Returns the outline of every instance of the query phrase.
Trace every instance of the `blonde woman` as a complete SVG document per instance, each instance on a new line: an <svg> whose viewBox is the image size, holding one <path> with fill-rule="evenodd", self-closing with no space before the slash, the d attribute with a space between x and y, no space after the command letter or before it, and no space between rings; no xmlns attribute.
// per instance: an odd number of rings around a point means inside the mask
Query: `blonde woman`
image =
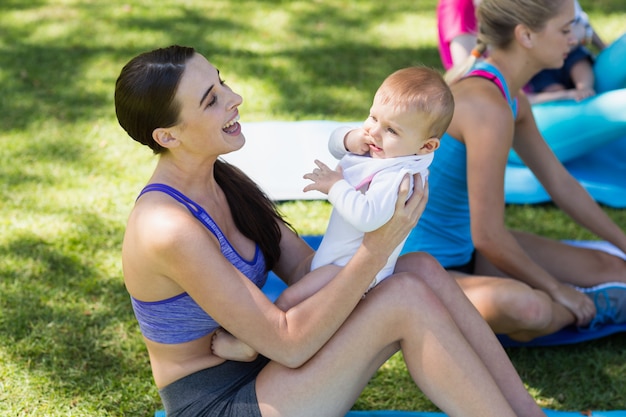
<svg viewBox="0 0 626 417"><path fill-rule="evenodd" d="M580 225L626 252L626 235L603 211L555 157L538 130L527 97L520 91L533 75L544 68L559 68L575 40L571 29L575 14L574 0L482 0L477 11L479 23L478 45L465 64L446 74L455 100L455 114L430 169L429 182L434 190L427 207L416 228L409 237L410 245L430 253L454 275L466 294L495 331L523 341L554 332L568 325L588 326L609 322L626 322L626 264L622 259L599 251L571 246L558 241L524 232L508 230L505 225L504 182L505 170L510 150L514 149L539 180L557 205ZM489 57L479 59L488 46ZM585 292L574 287L596 287Z"/></svg>

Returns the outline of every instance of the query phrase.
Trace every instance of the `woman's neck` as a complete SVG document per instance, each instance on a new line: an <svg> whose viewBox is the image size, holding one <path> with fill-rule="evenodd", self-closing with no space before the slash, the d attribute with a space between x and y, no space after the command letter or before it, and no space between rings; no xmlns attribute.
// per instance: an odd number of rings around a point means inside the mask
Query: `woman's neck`
<svg viewBox="0 0 626 417"><path fill-rule="evenodd" d="M191 158L181 158L174 154L167 152L160 155L154 172L149 182L158 182L167 184L179 190L193 199L193 195L201 195L205 196L218 188L213 174L214 168L215 160L202 160Z"/></svg>
<svg viewBox="0 0 626 417"><path fill-rule="evenodd" d="M514 95L528 83L532 77L538 70L534 69L525 54L521 53L515 53L511 51L498 49L490 51L489 55L486 59L487 62L495 66L503 75L512 94Z"/></svg>

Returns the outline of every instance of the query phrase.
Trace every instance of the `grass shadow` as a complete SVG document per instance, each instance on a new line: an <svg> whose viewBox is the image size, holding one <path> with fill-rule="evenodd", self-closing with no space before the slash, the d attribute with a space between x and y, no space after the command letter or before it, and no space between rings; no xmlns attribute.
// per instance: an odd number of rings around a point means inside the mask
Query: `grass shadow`
<svg viewBox="0 0 626 417"><path fill-rule="evenodd" d="M626 390L626 382L623 377L626 371L626 351L622 348L626 342L626 334L621 333L600 339L574 345L551 347L536 347L508 348L507 351L520 375L532 390L537 391L541 397L549 399L542 406L553 409L581 411L586 410L603 410L626 409L626 399L623 395ZM593 387L605 387L602 391ZM580 374L584 368L585 375Z"/></svg>
<svg viewBox="0 0 626 417"><path fill-rule="evenodd" d="M97 258L109 251L118 252L122 233L121 225L105 221L96 213L84 213L74 218L82 232L71 232L48 241L31 233L23 233L0 246L0 258L5 260L0 268L0 294L0 343L4 357L8 358L13 368L28 374L30 379L45 381L39 388L43 395L67 397L64 403L71 404L78 398L102 399L99 406L116 412L133 403L130 399L146 386L125 387L125 375L134 378L142 374L148 388L152 386L148 362L121 276L105 276ZM81 241L90 241L93 246L85 247ZM155 396L152 401L155 408L158 404Z"/></svg>

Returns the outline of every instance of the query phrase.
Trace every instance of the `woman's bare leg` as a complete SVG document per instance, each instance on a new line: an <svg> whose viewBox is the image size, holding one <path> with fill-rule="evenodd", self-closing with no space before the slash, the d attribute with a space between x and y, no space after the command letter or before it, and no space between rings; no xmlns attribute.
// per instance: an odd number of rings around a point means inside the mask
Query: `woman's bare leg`
<svg viewBox="0 0 626 417"><path fill-rule="evenodd" d="M504 278L505 274L492 265L481 255L477 253L475 269L476 275L456 275L457 281L465 293L496 333L506 334L517 340L524 341L555 332L576 321L574 315L562 305L553 301L546 293L536 290L517 280ZM557 279L565 283L582 287L590 287L609 282L626 282L626 263L618 257L596 250L572 246L562 242L523 232L514 231L513 234L530 257ZM626 289L619 292L623 300L616 308L622 308L626 303Z"/></svg>
<svg viewBox="0 0 626 417"><path fill-rule="evenodd" d="M309 362L297 369L288 369L272 361L260 374L255 385L263 417L290 416L344 416L378 368L398 349L402 349L408 369L415 382L434 403L450 416L496 416L503 417L515 415L488 370L463 336L442 302L427 285L413 275L400 274L386 280L370 291L335 335Z"/></svg>
<svg viewBox="0 0 626 417"><path fill-rule="evenodd" d="M508 278L501 278L490 276L484 276L482 270L480 276L459 274L453 274L465 294L494 332L500 334L506 334L517 341L528 341L537 337L553 333L575 322L575 317L568 309L552 300L545 292L533 289L524 283Z"/></svg>
<svg viewBox="0 0 626 417"><path fill-rule="evenodd" d="M445 305L463 335L486 366L499 387L518 416L544 416L544 414L533 399L528 393L512 364L490 327L481 316L479 312L465 295L455 280L429 255L422 253L411 253L400 258L396 266L396 271L413 271L429 286ZM501 280L498 278L491 278L495 280Z"/></svg>
<svg viewBox="0 0 626 417"><path fill-rule="evenodd" d="M620 258L604 252L592 249L573 246L560 241L546 238L525 232L513 231L515 238L530 257L557 279L563 282L582 287L589 287L608 282L617 282L626 283L626 262Z"/></svg>

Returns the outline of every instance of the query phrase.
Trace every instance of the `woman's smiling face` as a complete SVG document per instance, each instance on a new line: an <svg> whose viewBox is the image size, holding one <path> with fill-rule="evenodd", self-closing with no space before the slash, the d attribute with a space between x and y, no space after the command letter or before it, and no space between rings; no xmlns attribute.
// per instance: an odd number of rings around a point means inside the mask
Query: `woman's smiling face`
<svg viewBox="0 0 626 417"><path fill-rule="evenodd" d="M192 147L195 142L206 148L208 140L212 150L219 154L227 153L241 148L245 142L239 123L238 107L242 102L242 97L233 91L220 77L219 71L200 54L195 54L187 63L175 96L175 100L180 106L180 121L172 130L175 136Z"/></svg>

